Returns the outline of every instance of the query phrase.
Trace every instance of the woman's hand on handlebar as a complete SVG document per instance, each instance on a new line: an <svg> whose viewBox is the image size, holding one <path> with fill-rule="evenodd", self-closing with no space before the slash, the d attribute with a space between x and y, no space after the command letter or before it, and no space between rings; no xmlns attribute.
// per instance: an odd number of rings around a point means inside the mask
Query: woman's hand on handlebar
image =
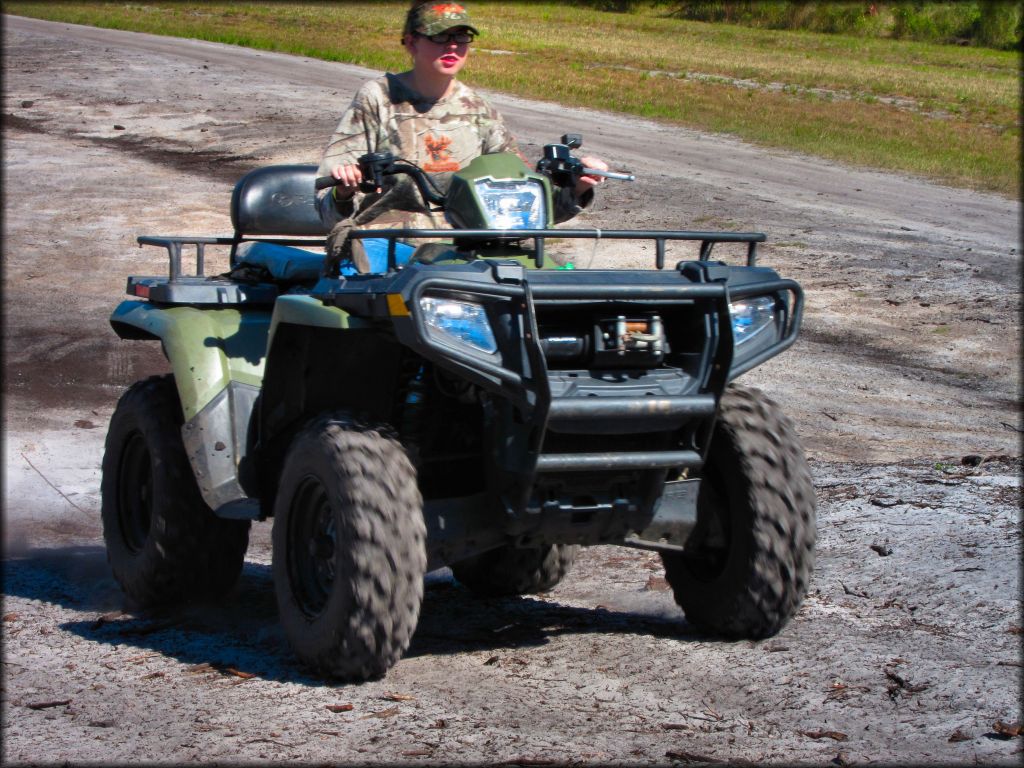
<svg viewBox="0 0 1024 768"><path fill-rule="evenodd" d="M350 197L359 189L359 185L363 179L363 175L358 164L336 165L331 170L331 176L340 182L334 188L334 194L337 199L345 199Z"/></svg>
<svg viewBox="0 0 1024 768"><path fill-rule="evenodd" d="M581 195L598 184L604 181L602 177L585 174L580 177L576 185L575 191L577 196ZM579 160L585 168L605 171L609 170L608 164L601 159L593 156L583 156Z"/></svg>

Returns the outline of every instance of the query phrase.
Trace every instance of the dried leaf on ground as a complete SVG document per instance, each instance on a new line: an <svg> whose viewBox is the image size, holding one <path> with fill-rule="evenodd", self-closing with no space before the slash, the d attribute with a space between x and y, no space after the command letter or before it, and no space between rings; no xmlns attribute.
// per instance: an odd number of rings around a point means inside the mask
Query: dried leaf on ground
<svg viewBox="0 0 1024 768"><path fill-rule="evenodd" d="M875 506L886 508L894 507L906 503L901 499L889 500L877 498L871 498L870 503Z"/></svg>
<svg viewBox="0 0 1024 768"><path fill-rule="evenodd" d="M362 719L377 718L387 718L399 714L400 710L398 707L392 707L387 709L374 712L364 716Z"/></svg>
<svg viewBox="0 0 1024 768"><path fill-rule="evenodd" d="M123 663L128 664L137 664L143 661L160 655L160 654L153 652L149 653L146 653L125 659Z"/></svg>
<svg viewBox="0 0 1024 768"><path fill-rule="evenodd" d="M289 748L293 748L300 745L299 744L289 743L277 741L273 739L264 737L261 737L252 739L247 742L251 744L256 743L269 743Z"/></svg>
<svg viewBox="0 0 1024 768"><path fill-rule="evenodd" d="M411 695L391 692L381 695L382 699L396 702L415 701L415 697Z"/></svg>
<svg viewBox="0 0 1024 768"><path fill-rule="evenodd" d="M664 577L660 576L650 575L644 587L644 591L665 591L670 588L668 582Z"/></svg>
<svg viewBox="0 0 1024 768"><path fill-rule="evenodd" d="M671 760L689 763L720 763L725 761L721 759L710 756L678 750L669 750L664 755Z"/></svg>
<svg viewBox="0 0 1024 768"><path fill-rule="evenodd" d="M864 598L868 598L871 596L863 591L854 590L848 587L842 582L840 582L845 594L859 597Z"/></svg>
<svg viewBox="0 0 1024 768"><path fill-rule="evenodd" d="M327 710L333 713L338 713L351 711L354 709L354 705L351 703L344 703L340 704L330 704L325 706Z"/></svg>
<svg viewBox="0 0 1024 768"><path fill-rule="evenodd" d="M1017 722L1011 723L1007 723L1001 720L997 720L993 725L993 732L1002 737L1008 739L1017 737L1021 735L1023 729L1021 723Z"/></svg>
<svg viewBox="0 0 1024 768"><path fill-rule="evenodd" d="M841 732L830 730L818 730L816 731L798 731L800 734L813 739L829 738L838 741L846 741L849 737L845 734Z"/></svg>
<svg viewBox="0 0 1024 768"><path fill-rule="evenodd" d="M836 681L831 685L831 689L826 696L826 701L839 700L843 699L852 692L856 691L863 692L870 692L870 688L863 686L850 686L840 681Z"/></svg>
<svg viewBox="0 0 1024 768"><path fill-rule="evenodd" d="M968 734L964 733L959 727L948 737L948 742L955 743L967 741L971 740L973 738Z"/></svg>
<svg viewBox="0 0 1024 768"><path fill-rule="evenodd" d="M888 692L891 698L895 699L900 693L918 693L922 692L930 687L930 682L927 681L919 684L912 684L907 680L898 674L888 669L884 671L886 675L892 682L888 688Z"/></svg>
<svg viewBox="0 0 1024 768"><path fill-rule="evenodd" d="M105 623L112 622L125 615L122 611L115 611L100 615L90 627L91 630L96 630L103 626Z"/></svg>
<svg viewBox="0 0 1024 768"><path fill-rule="evenodd" d="M233 667L224 667L221 671L223 674L232 675L239 678L246 679L251 679L255 677L255 673L247 672L239 670Z"/></svg>
<svg viewBox="0 0 1024 768"><path fill-rule="evenodd" d="M706 702L702 700L702 704L704 704L705 712L712 717L717 721L720 721L724 719L724 715L721 714L714 710L713 707Z"/></svg>
<svg viewBox="0 0 1024 768"><path fill-rule="evenodd" d="M57 700L29 703L25 705L30 709L37 710L46 709L70 704L73 699L63 699L61 700Z"/></svg>

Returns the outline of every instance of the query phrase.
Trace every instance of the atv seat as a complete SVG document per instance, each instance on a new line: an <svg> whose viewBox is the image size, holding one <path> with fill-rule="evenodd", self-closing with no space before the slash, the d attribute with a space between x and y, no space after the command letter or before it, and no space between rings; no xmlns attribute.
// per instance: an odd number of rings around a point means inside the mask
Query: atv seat
<svg viewBox="0 0 1024 768"><path fill-rule="evenodd" d="M313 165L276 165L256 169L243 176L235 185L231 200L231 218L234 230L230 260L232 269L244 265L264 269L274 281L290 284L308 284L318 280L324 265L323 238L330 230L320 219L317 209L314 185L318 167ZM302 241L274 242L283 237L317 238L309 240L310 250L296 246L303 245Z"/></svg>
<svg viewBox="0 0 1024 768"><path fill-rule="evenodd" d="M167 249L170 265L170 278L129 278L129 293L172 303L272 303L283 291L311 288L322 277L325 264L325 237L331 229L320 220L316 204L315 184L317 165L270 165L250 171L237 182L232 193L230 211L234 232L231 237L139 236L138 244L159 246ZM218 282L204 277L204 248L208 245L230 245L229 265L234 287L226 289L222 275ZM388 240L381 238L361 239L373 273L387 272ZM184 276L182 269L182 248L189 245L196 247L195 276ZM414 250L411 246L395 242L397 264L405 264ZM340 272L345 277L358 274L354 264L342 262Z"/></svg>
<svg viewBox="0 0 1024 768"><path fill-rule="evenodd" d="M325 257L321 240L310 241L317 251L306 250L291 243L287 244L255 238L276 236L324 237L330 230L319 218L314 185L318 168L312 165L278 165L256 169L245 175L235 186L231 202L231 217L235 232L231 255L232 268L243 265L256 267L266 271L276 281L291 284L312 284L321 276ZM387 240L374 238L361 240L372 273L382 273L387 271ZM414 250L412 246L396 242L396 257L399 264L406 263ZM348 276L358 273L353 263L342 262L340 270L341 275Z"/></svg>

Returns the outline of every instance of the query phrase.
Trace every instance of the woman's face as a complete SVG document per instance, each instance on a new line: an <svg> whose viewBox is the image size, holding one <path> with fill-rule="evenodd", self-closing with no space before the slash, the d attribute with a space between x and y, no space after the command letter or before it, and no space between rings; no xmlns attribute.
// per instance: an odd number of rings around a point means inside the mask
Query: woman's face
<svg viewBox="0 0 1024 768"><path fill-rule="evenodd" d="M436 43L426 37L414 34L408 37L406 46L412 56L414 72L428 73L453 77L460 71L465 63L469 50L469 43L457 43L453 40L443 43ZM449 30L449 34L453 34L458 30Z"/></svg>

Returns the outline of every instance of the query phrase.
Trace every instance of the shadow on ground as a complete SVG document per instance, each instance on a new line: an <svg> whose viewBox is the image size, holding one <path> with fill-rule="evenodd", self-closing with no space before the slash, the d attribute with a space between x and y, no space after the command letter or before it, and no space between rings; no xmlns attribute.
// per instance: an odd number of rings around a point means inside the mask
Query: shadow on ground
<svg viewBox="0 0 1024 768"><path fill-rule="evenodd" d="M278 621L271 567L247 561L235 590L222 600L192 604L160 611L140 611L130 605L109 572L104 548L95 544L42 549L37 548L10 555L3 562L4 594L55 605L92 616L59 624L59 628L92 642L155 651L189 665L205 665L243 675L315 686L332 684L309 673L295 661ZM540 646L557 636L614 633L669 637L684 641L701 640L681 619L636 611L614 611L566 606L549 597L475 598L445 571L428 574L419 625L405 658Z"/></svg>

